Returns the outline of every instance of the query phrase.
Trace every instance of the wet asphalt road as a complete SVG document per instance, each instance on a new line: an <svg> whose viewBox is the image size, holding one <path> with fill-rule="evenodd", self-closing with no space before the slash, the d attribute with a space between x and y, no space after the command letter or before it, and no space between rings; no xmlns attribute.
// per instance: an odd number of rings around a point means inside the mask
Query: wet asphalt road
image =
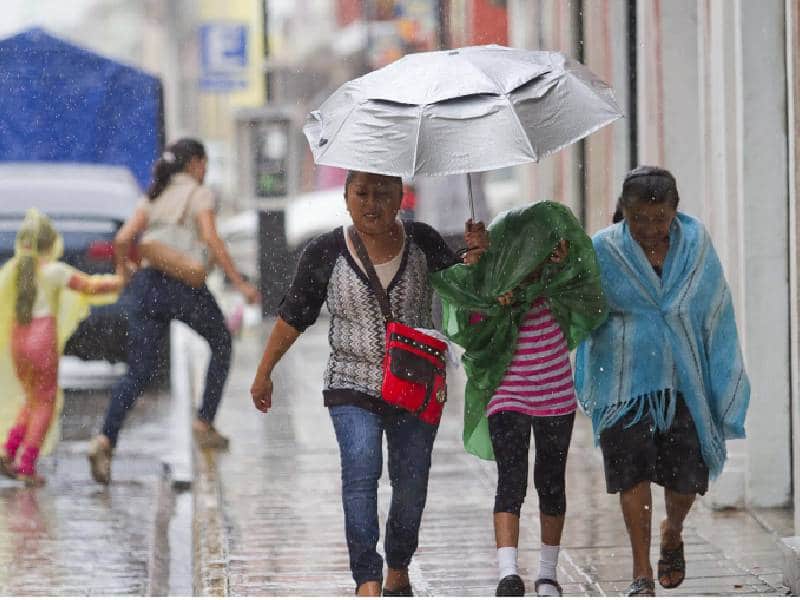
<svg viewBox="0 0 800 600"><path fill-rule="evenodd" d="M164 476L162 457L169 453L170 397L167 389L149 391L132 412L121 437L113 468L114 482L107 488L96 484L91 479L85 454L88 440L98 429L108 397L108 390L67 392L62 421L62 441L54 453L41 460L41 472L47 479L47 485L40 489L27 489L7 480L0 481L0 595L34 595L145 595L172 592L191 594L190 547L190 511L184 500L173 493ZM170 566L182 552L187 569L170 574ZM174 525L182 521L185 532L176 532ZM170 539L184 541L170 550Z"/></svg>

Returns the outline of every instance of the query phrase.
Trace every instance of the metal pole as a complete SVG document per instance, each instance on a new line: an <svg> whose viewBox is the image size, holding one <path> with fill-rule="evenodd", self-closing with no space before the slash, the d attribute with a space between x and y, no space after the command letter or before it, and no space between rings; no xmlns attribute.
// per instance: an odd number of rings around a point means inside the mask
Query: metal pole
<svg viewBox="0 0 800 600"><path fill-rule="evenodd" d="M638 41L638 31L639 23L636 0L628 0L626 9L627 13L626 23L627 27L626 39L627 43L627 64L628 96L626 121L628 126L628 143L629 147L628 168L632 169L637 167L639 163L638 148L638 90L639 86L638 75L638 56L639 52Z"/></svg>
<svg viewBox="0 0 800 600"><path fill-rule="evenodd" d="M471 173L468 172L467 175L468 197L469 200L470 214L473 223L475 218L475 213L473 193L473 188L471 176Z"/></svg>
<svg viewBox="0 0 800 600"><path fill-rule="evenodd" d="M800 116L797 111L800 86L796 79L796 75L800 56L796 47L800 7L790 0L786 0L785 6L786 22L787 102L790 133L788 137L789 177L789 262L790 284L790 382L792 415L791 426L791 443L793 462L793 499L795 532L800 531L800 409L797 402L800 397L800 360L797 355L800 344L800 315L798 311L800 255L800 242L798 236L798 198L800 190L798 179L798 168L800 155L793 132L800 132Z"/></svg>
<svg viewBox="0 0 800 600"><path fill-rule="evenodd" d="M269 60L270 56L270 35L269 30L270 24L269 9L269 0L262 0L263 58L265 62ZM270 68L265 65L263 69L264 103L269 104L274 97L272 86L272 78Z"/></svg>
<svg viewBox="0 0 800 600"><path fill-rule="evenodd" d="M372 12L369 0L362 0L361 5L362 19L365 29L365 44L364 48L365 58L365 65L366 71L370 71L376 67L372 63L372 41L371 22Z"/></svg>
<svg viewBox="0 0 800 600"><path fill-rule="evenodd" d="M576 150L578 165L578 214L581 225L586 226L588 218L587 193L588 179L588 171L587 160L588 157L586 139L581 139L576 145ZM578 40L577 49L578 58L579 62L585 64L586 47L585 36L585 25L584 18L585 0L580 0L575 4L573 15Z"/></svg>
<svg viewBox="0 0 800 600"><path fill-rule="evenodd" d="M443 50L449 47L447 13L447 8L445 0L436 0L434 3L434 9L436 13L437 31L437 50Z"/></svg>

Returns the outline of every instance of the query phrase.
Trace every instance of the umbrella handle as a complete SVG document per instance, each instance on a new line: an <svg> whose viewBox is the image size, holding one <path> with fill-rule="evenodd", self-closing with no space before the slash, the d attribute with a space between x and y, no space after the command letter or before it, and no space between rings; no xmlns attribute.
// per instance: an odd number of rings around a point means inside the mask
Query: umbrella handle
<svg viewBox="0 0 800 600"><path fill-rule="evenodd" d="M468 196L470 211L471 221L474 222L475 218L475 214L473 192L473 188L472 184L471 173L467 172L467 178Z"/></svg>

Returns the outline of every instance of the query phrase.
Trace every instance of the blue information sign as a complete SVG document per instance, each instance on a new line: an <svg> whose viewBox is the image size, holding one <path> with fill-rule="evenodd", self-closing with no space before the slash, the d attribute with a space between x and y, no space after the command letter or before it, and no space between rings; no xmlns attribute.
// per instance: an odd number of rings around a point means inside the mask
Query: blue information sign
<svg viewBox="0 0 800 600"><path fill-rule="evenodd" d="M248 60L248 24L229 22L215 22L202 24L199 29L201 60L200 88L204 91L213 92L228 92L243 89L248 86L247 72Z"/></svg>

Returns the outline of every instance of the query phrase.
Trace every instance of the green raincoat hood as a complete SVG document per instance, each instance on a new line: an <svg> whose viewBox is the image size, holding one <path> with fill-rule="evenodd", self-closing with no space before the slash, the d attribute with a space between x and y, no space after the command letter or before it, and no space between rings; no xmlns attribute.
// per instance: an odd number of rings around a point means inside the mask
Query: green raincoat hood
<svg viewBox="0 0 800 600"><path fill-rule="evenodd" d="M498 216L489 226L490 247L476 265L456 265L432 275L432 283L443 302L443 328L446 335L465 349L462 360L468 378L465 396L464 443L467 451L489 461L494 458L489 435L486 406L500 383L516 349L519 325L537 297L548 298L550 309L565 335L568 346L572 349L607 318L607 310L592 242L570 210L564 205L547 201L508 211ZM548 262L550 256L561 239L568 242L568 256L560 263ZM496 298L513 289L515 301L511 306L502 306ZM484 320L470 324L470 316L481 312ZM538 277L532 280L527 276L540 269Z"/></svg>

